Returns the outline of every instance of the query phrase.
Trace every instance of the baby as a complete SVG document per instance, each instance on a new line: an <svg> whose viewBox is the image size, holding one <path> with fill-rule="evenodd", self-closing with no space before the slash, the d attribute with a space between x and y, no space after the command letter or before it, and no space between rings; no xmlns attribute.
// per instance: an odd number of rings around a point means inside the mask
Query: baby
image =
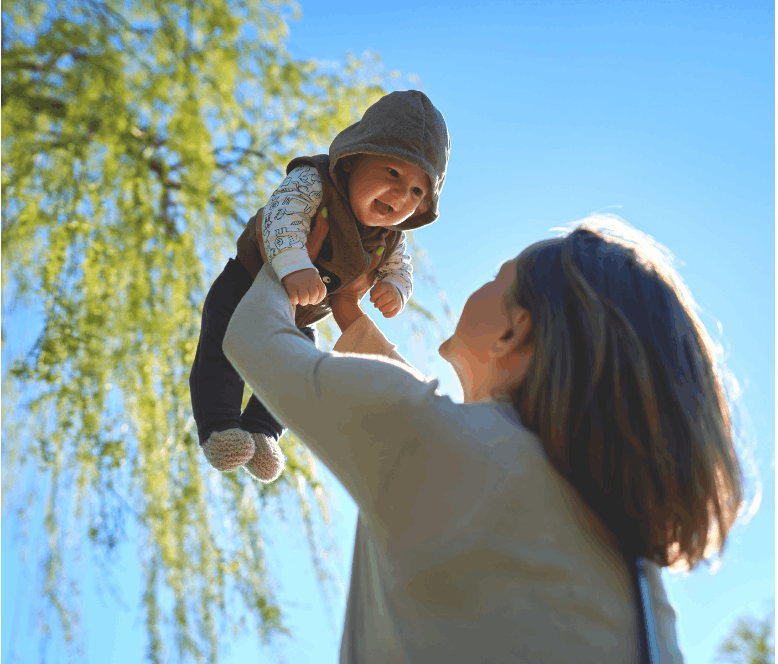
<svg viewBox="0 0 778 664"><path fill-rule="evenodd" d="M438 203L448 161L450 142L444 118L425 95L417 90L390 93L368 108L360 121L342 131L331 143L328 156L298 157L287 165L287 176L265 206L250 219L238 242L237 259L231 259L208 293L203 310L200 338L190 377L193 412L203 453L214 468L227 472L243 465L252 476L266 483L277 479L286 462L277 442L285 430L253 395L241 414L244 383L222 352L223 338L231 316L265 262L270 262L296 308L296 325L316 345L316 330L311 326L331 313L330 298L363 276L378 256L375 282L370 298L387 319L398 314L412 294L412 270L403 232L432 223L438 216ZM329 229L317 253L309 255L309 238L319 223L319 230Z"/></svg>

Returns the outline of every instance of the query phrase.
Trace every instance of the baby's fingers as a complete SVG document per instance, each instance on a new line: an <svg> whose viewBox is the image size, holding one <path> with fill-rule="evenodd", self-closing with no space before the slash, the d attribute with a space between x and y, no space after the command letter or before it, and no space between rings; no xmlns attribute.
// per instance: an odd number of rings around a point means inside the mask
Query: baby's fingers
<svg viewBox="0 0 778 664"><path fill-rule="evenodd" d="M300 293L299 301L302 306L317 304L323 300L326 295L326 288L321 279L317 277L317 278L301 288Z"/></svg>
<svg viewBox="0 0 778 664"><path fill-rule="evenodd" d="M372 300L376 308L380 308L388 305L394 301L394 299L390 293L384 293L377 296L375 300Z"/></svg>
<svg viewBox="0 0 778 664"><path fill-rule="evenodd" d="M390 304L382 307L379 309L385 318L391 318L395 316L399 313L400 309L399 304L395 303Z"/></svg>
<svg viewBox="0 0 778 664"><path fill-rule="evenodd" d="M313 301L318 291L314 285L312 285L302 289L301 288L299 301L301 306L305 306L313 303Z"/></svg>
<svg viewBox="0 0 778 664"><path fill-rule="evenodd" d="M298 294L297 289L293 287L287 290L291 305L295 306L299 304L299 298Z"/></svg>
<svg viewBox="0 0 778 664"><path fill-rule="evenodd" d="M317 285L316 284L315 292L309 304L318 304L326 297L327 293L326 287L320 278Z"/></svg>
<svg viewBox="0 0 778 664"><path fill-rule="evenodd" d="M312 304L319 304L327 295L327 287L325 286L323 281L319 280L319 287L315 297Z"/></svg>
<svg viewBox="0 0 778 664"><path fill-rule="evenodd" d="M372 288L370 292L370 301L374 303L381 297L392 292L393 288L391 285L384 282L381 282Z"/></svg>
<svg viewBox="0 0 778 664"><path fill-rule="evenodd" d="M376 307L380 308L394 302L398 307L401 303L400 295L397 289L391 284L385 282L378 285L371 296L371 301L373 301Z"/></svg>

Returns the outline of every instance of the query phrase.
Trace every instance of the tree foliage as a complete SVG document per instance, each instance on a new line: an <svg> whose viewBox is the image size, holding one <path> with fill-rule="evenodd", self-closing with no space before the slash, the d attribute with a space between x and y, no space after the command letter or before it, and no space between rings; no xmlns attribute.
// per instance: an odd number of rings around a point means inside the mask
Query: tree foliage
<svg viewBox="0 0 778 664"><path fill-rule="evenodd" d="M739 664L774 664L775 658L774 639L774 614L761 620L750 618L740 618L729 634L718 647L717 660Z"/></svg>
<svg viewBox="0 0 778 664"><path fill-rule="evenodd" d="M77 560L86 549L94 565L108 576L118 547L131 525L137 532L149 661L160 662L175 654L180 660L218 661L220 632L227 627L255 628L264 640L285 631L282 611L268 583L261 525L265 506L293 504L305 523L316 569L324 576L322 519L326 520L326 497L307 450L289 435L283 441L289 469L272 486L253 483L245 472L217 475L203 461L190 413L188 373L197 343L200 313L207 288L229 255L247 216L262 205L282 177L285 164L295 156L319 151L381 95L391 77L374 57L358 60L351 56L337 69L293 58L285 48L289 21L300 12L294 4L271 0L88 0L53 2L7 0L2 9L2 183L3 339L27 326L41 330L4 376L4 396L18 398L18 410L3 410L4 510L11 503L21 522L29 524L42 504L45 541L39 559L44 571L43 594L44 635L56 628L73 653L82 642L79 625ZM416 321L432 320L431 313L416 305Z"/></svg>

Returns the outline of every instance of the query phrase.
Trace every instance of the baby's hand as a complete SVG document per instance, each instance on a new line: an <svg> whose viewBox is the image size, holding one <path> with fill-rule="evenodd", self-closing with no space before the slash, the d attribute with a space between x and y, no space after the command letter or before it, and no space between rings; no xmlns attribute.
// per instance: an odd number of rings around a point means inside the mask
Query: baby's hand
<svg viewBox="0 0 778 664"><path fill-rule="evenodd" d="M315 269L311 268L299 270L283 277L282 282L286 289L292 305L312 305L320 303L327 295L326 287Z"/></svg>
<svg viewBox="0 0 778 664"><path fill-rule="evenodd" d="M374 286L370 292L370 301L373 302L375 307L379 309L385 318L391 318L397 315L402 307L402 300L400 294L395 286L385 281L381 281Z"/></svg>

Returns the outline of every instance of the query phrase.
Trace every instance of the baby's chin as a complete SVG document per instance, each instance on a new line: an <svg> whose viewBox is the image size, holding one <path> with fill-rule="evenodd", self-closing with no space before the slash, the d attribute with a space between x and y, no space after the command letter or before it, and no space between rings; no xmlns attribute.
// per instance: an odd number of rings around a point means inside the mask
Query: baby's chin
<svg viewBox="0 0 778 664"><path fill-rule="evenodd" d="M386 220L380 219L369 219L365 221L360 220L364 226L373 227L391 227L401 223L401 221L388 223Z"/></svg>
<svg viewBox="0 0 778 664"><path fill-rule="evenodd" d="M371 227L385 227L389 228L404 222L408 218L392 219L384 215L364 215L364 219L357 216L357 218L363 225Z"/></svg>

